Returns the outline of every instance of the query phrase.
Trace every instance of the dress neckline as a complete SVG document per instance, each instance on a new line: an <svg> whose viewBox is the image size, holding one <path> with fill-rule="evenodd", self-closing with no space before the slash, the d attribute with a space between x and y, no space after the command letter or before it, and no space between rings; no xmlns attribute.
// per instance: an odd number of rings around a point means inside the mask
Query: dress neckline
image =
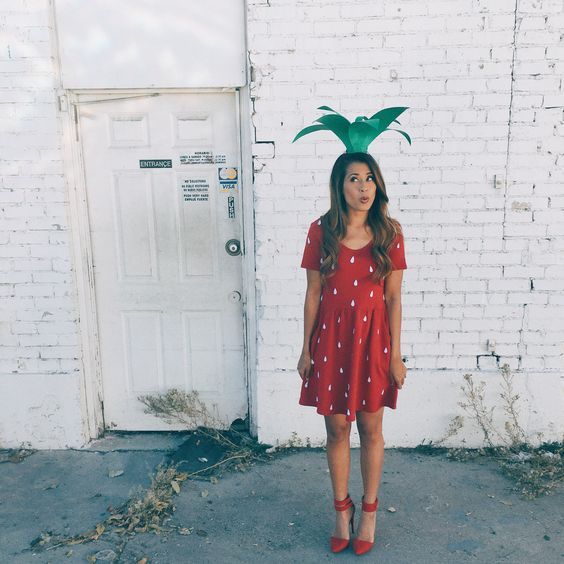
<svg viewBox="0 0 564 564"><path fill-rule="evenodd" d="M364 249L373 244L374 239L371 239L367 244L362 247L357 249L353 249L345 245L341 242L339 242L340 245L346 249L352 252L355 252L360 251Z"/></svg>

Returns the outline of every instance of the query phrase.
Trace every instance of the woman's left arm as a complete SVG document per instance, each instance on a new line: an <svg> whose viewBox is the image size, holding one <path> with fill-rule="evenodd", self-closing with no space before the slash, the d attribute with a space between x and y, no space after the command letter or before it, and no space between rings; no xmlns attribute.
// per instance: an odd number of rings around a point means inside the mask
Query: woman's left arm
<svg viewBox="0 0 564 564"><path fill-rule="evenodd" d="M401 358L401 324L402 316L401 287L403 275L403 270L399 269L391 271L385 279L384 289L384 293L389 322L391 347L390 348L390 373L391 381L401 390L406 376L407 369Z"/></svg>

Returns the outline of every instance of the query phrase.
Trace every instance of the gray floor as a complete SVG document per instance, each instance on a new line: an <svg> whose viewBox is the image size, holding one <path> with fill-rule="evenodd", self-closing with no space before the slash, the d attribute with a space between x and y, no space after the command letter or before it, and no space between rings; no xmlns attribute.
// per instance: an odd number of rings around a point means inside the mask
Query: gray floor
<svg viewBox="0 0 564 564"><path fill-rule="evenodd" d="M562 492L528 501L513 493L510 481L499 473L492 461L454 462L442 456L429 456L410 451L387 450L380 496L376 546L370 554L362 557L366 562L409 563L508 562L512 563L563 562L564 552L562 537ZM176 510L170 523L193 530L189 535L170 533L166 535L138 534L128 542L119 561L130 563L147 556L149 563L318 562L326 560L357 561L351 549L333 556L327 548L333 520L329 480L324 451L308 450L281 456L271 463L256 465L246 472L227 473L215 484L202 481L186 481L179 496L175 497ZM107 506L122 504L137 485L148 486L150 474L159 462L182 442L182 435L169 434L143 434L103 439L85 451L39 451L19 463L0 463L0 562L87 562L88 555L111 558L118 536L104 536L97 542L33 553L28 546L44 531L70 535L86 531L107 516ZM358 461L358 450L354 450L350 492L357 505L362 495ZM122 475L110 479L109 471L124 470Z"/></svg>

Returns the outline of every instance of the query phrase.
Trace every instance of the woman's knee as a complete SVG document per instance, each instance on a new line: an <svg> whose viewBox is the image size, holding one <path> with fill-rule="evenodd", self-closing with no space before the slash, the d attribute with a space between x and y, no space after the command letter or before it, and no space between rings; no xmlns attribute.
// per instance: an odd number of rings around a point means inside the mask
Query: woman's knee
<svg viewBox="0 0 564 564"><path fill-rule="evenodd" d="M327 438L328 442L340 442L349 440L350 430L350 424L346 422L334 422L326 426L327 432Z"/></svg>
<svg viewBox="0 0 564 564"><path fill-rule="evenodd" d="M384 438L381 427L377 427L364 425L359 425L358 427L359 435L361 443L381 444L383 447L384 443Z"/></svg>

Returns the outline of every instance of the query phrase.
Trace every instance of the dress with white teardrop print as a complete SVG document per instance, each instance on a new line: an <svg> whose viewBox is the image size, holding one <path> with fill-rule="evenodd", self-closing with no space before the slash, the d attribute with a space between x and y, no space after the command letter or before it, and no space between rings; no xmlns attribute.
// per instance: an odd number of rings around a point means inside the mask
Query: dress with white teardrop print
<svg viewBox="0 0 564 564"><path fill-rule="evenodd" d="M384 293L384 281L374 282L371 277L376 265L371 255L371 242L361 248L354 250L340 243L338 263L335 275L328 278L321 295L319 308L310 340L310 350L312 365L310 376L302 383L299 404L316 407L318 413L324 415L345 414L347 421L355 421L357 411L374 412L384 406L396 409L398 389L392 384L388 375L390 362L390 342L389 323ZM301 267L319 271L322 260L321 248L322 234L321 221L317 219L310 225L304 250ZM407 269L402 235L397 235L388 252L394 269Z"/></svg>

